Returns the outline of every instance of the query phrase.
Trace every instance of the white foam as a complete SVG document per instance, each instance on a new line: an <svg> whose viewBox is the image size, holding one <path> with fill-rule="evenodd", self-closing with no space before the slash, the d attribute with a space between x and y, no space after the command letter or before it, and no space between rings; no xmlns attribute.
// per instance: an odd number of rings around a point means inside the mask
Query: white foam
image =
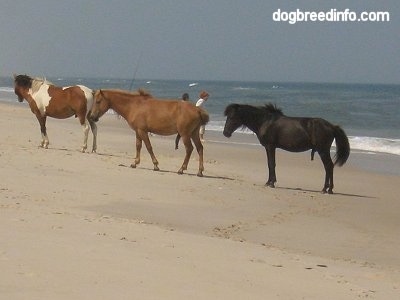
<svg viewBox="0 0 400 300"><path fill-rule="evenodd" d="M0 87L0 92L14 93L14 89L11 87Z"/></svg>
<svg viewBox="0 0 400 300"><path fill-rule="evenodd" d="M349 137L349 141L350 143L351 149L355 149L365 151L374 152L378 152L391 154L400 155L400 139L379 138L377 137L361 137L355 136L357 137Z"/></svg>

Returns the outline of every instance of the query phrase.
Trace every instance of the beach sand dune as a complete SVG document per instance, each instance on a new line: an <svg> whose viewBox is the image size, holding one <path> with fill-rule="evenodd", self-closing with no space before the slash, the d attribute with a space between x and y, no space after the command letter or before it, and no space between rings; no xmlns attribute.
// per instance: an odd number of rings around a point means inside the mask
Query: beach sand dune
<svg viewBox="0 0 400 300"><path fill-rule="evenodd" d="M253 135L236 134L228 140L219 133L206 132L204 178L197 178L197 153L193 153L187 172L182 175L176 174L184 158L184 147L174 151L174 137L152 136L151 140L162 171L155 172L147 151L143 147L141 164L135 169L129 168L134 156L135 135L125 122L112 115L105 115L98 124L98 154L79 153L82 135L81 128L76 119L58 120L48 119L49 150L37 148L40 138L39 125L27 106L0 104L0 136L2 141L0 152L1 173L0 190L0 298L11 299L206 299L400 299L400 242L398 233L400 226L399 176L366 171L359 168L351 154L348 164L334 171L335 195L321 195L324 172L319 157L310 162L309 153L295 154L277 151L277 189L265 188L267 173L265 152Z"/></svg>

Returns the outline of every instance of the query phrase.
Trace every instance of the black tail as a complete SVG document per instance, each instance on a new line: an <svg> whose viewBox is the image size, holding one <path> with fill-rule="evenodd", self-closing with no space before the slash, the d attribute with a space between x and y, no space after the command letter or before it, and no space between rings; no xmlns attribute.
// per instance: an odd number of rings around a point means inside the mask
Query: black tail
<svg viewBox="0 0 400 300"><path fill-rule="evenodd" d="M346 134L343 129L338 126L335 126L334 131L336 146L335 165L341 166L346 163L347 160L350 154L350 147L347 135Z"/></svg>

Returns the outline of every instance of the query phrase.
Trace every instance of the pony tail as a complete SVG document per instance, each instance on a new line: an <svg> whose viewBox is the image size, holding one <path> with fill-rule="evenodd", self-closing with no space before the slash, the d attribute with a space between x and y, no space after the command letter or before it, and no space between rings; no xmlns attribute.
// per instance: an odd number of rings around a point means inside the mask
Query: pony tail
<svg viewBox="0 0 400 300"><path fill-rule="evenodd" d="M209 121L209 116L208 112L203 109L204 108L198 107L197 107L201 121L201 125L206 125Z"/></svg>
<svg viewBox="0 0 400 300"><path fill-rule="evenodd" d="M334 131L336 146L336 151L335 160L334 164L340 166L341 166L345 164L350 154L350 146L347 135L345 133L343 129L338 126L334 126Z"/></svg>

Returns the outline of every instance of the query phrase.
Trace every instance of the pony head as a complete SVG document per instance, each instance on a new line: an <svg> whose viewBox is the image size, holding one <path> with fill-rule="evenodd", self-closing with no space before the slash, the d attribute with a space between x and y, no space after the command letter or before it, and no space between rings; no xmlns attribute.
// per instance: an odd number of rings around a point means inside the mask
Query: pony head
<svg viewBox="0 0 400 300"><path fill-rule="evenodd" d="M225 137L231 137L233 132L241 126L243 126L243 123L240 111L241 107L241 105L237 104L231 104L226 107L224 114L227 117L224 128L223 133Z"/></svg>
<svg viewBox="0 0 400 300"><path fill-rule="evenodd" d="M245 104L231 104L226 107L224 114L227 117L223 133L225 137L230 137L235 130L242 126L243 128L246 127L255 132L259 126L261 124L267 121L275 120L276 119L283 115L282 110L275 105L271 104L267 104L264 106L256 106Z"/></svg>
<svg viewBox="0 0 400 300"><path fill-rule="evenodd" d="M32 83L33 79L30 76L26 75L15 75L14 73L14 91L15 93L18 97L18 101L21 102L25 99L24 98L23 93L28 90L32 87Z"/></svg>
<svg viewBox="0 0 400 300"><path fill-rule="evenodd" d="M110 107L109 101L104 92L101 89L94 92L94 101L89 114L89 118L94 121L97 122L101 116L105 114L108 110Z"/></svg>

